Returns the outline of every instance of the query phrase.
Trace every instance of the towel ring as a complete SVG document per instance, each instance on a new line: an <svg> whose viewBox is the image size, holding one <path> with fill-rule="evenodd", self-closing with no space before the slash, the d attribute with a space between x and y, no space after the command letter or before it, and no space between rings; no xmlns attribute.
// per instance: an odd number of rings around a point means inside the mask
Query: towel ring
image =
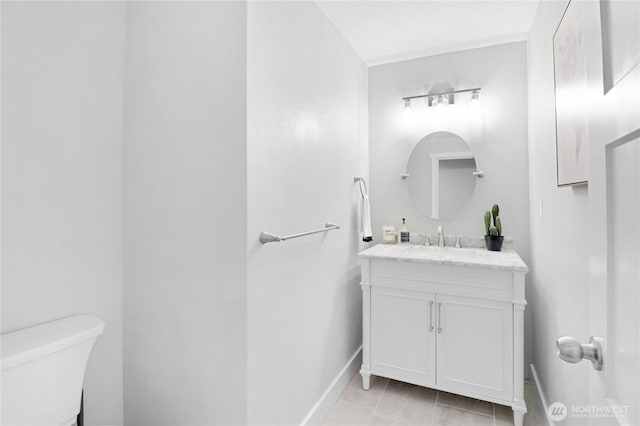
<svg viewBox="0 0 640 426"><path fill-rule="evenodd" d="M362 197L364 198L366 193L368 193L366 182L363 177L354 177L354 183L359 183L359 187ZM364 186L364 192L363 189L363 184Z"/></svg>

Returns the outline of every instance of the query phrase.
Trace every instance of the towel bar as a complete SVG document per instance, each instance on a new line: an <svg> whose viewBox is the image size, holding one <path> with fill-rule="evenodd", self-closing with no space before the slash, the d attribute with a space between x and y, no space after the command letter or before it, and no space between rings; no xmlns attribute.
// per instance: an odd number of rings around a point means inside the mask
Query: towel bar
<svg viewBox="0 0 640 426"><path fill-rule="evenodd" d="M335 224L330 223L326 223L324 228L314 230L290 235L282 236L276 235L266 232L262 232L260 235L260 242L263 244L271 242L278 242L313 234L338 229L340 229L340 226Z"/></svg>

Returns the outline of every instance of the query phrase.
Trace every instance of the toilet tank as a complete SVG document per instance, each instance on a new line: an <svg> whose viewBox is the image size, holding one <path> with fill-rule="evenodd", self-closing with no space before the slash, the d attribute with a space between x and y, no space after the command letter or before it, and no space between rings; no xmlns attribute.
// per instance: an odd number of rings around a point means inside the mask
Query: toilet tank
<svg viewBox="0 0 640 426"><path fill-rule="evenodd" d="M69 425L74 423L80 408L81 393L86 364L91 350L96 339L104 330L104 321L88 315L77 315L1 335L0 347L1 351L0 373L1 389L0 424L16 426L21 425Z"/></svg>

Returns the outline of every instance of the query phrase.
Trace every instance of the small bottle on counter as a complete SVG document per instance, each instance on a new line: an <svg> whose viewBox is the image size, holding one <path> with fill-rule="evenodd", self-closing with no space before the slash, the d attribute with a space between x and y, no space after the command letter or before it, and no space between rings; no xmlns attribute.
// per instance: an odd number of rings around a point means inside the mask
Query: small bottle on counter
<svg viewBox="0 0 640 426"><path fill-rule="evenodd" d="M400 233L400 243L408 244L410 241L410 235L409 230L406 224L406 220L407 219L403 218Z"/></svg>

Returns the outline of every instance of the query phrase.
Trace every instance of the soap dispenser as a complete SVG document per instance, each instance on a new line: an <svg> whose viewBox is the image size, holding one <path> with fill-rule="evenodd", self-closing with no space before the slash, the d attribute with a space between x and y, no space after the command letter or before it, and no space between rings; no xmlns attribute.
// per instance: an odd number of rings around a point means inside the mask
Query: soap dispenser
<svg viewBox="0 0 640 426"><path fill-rule="evenodd" d="M406 220L407 219L403 218L400 233L400 242L403 243L409 243L410 241L410 235L409 230L406 224Z"/></svg>

